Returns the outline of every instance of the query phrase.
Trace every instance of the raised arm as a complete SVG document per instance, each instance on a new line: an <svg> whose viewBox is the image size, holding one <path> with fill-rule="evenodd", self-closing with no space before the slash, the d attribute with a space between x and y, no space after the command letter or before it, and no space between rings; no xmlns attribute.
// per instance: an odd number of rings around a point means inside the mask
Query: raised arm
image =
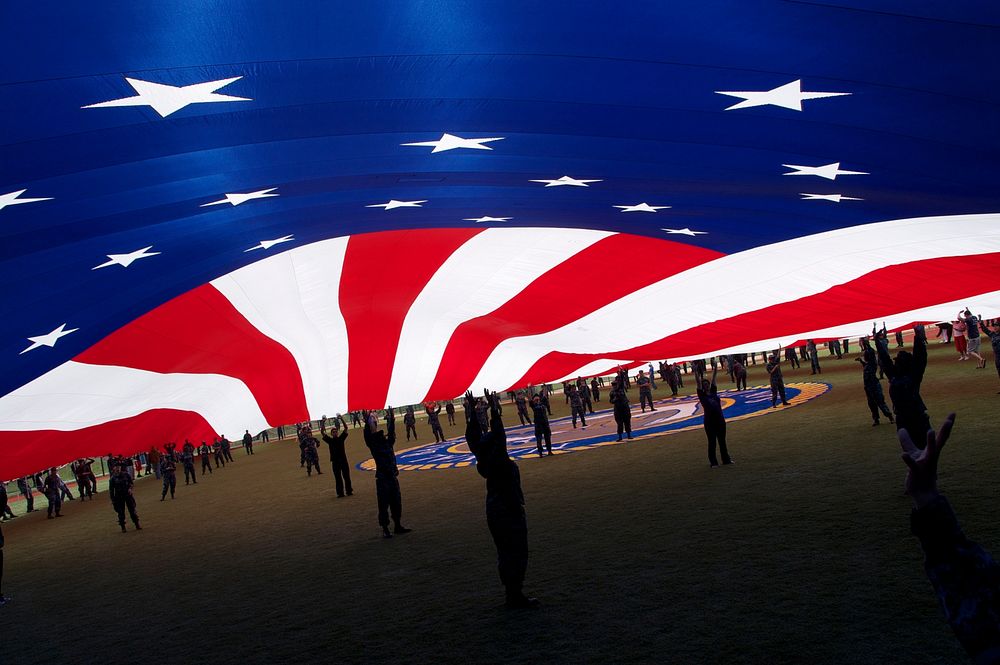
<svg viewBox="0 0 1000 665"><path fill-rule="evenodd" d="M883 373L891 379L895 377L893 362L888 351L888 339L883 335L875 337L875 345L877 353L878 364Z"/></svg>

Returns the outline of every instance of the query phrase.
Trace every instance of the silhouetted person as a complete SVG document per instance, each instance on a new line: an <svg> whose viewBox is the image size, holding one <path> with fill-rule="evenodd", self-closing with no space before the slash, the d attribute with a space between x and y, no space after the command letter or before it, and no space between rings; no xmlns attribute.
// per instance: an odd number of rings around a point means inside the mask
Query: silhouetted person
<svg viewBox="0 0 1000 665"><path fill-rule="evenodd" d="M613 407L613 415L616 422L618 436L617 441L622 441L623 432L626 434L628 439L632 439L631 426L631 415L629 398L620 378L612 381L609 396L609 400Z"/></svg>
<svg viewBox="0 0 1000 665"><path fill-rule="evenodd" d="M636 383L639 389L640 401L642 412L645 412L647 402L651 412L656 410L653 403L651 384L651 378L646 375L644 370L640 370L636 379Z"/></svg>
<svg viewBox="0 0 1000 665"><path fill-rule="evenodd" d="M415 414L412 405L406 407L403 419L403 421L405 428L407 441L409 441L412 431L413 439L417 439L417 433L415 427Z"/></svg>
<svg viewBox="0 0 1000 665"><path fill-rule="evenodd" d="M742 362L734 359L732 367L732 375L736 384L736 390L746 390L747 386L747 372L746 368Z"/></svg>
<svg viewBox="0 0 1000 665"><path fill-rule="evenodd" d="M346 422L343 423L343 430L341 431L340 424L335 419L334 424L333 436L326 435L325 430L321 428L321 435L324 441L328 444L331 464L335 480L337 497L341 497L348 496L353 495L353 490L350 477L350 470L345 449L345 443L348 433L348 428Z"/></svg>
<svg viewBox="0 0 1000 665"><path fill-rule="evenodd" d="M776 408L778 399L780 398L782 405L788 405L786 398L785 388L778 355L776 353L771 355L769 362L765 366L769 375L772 403L772 408Z"/></svg>
<svg viewBox="0 0 1000 665"><path fill-rule="evenodd" d="M365 419L364 440L372 455L376 467L375 480L378 509L378 521L386 538L392 537L393 533L400 535L412 531L401 524L401 494L398 478L398 470L395 453L393 448L396 440L394 415L391 408L387 409L386 424L388 434L377 428L377 421L373 413ZM394 533L389 531L390 513L395 526Z"/></svg>
<svg viewBox="0 0 1000 665"><path fill-rule="evenodd" d="M719 467L716 455L717 443L724 464L732 464L734 460L730 458L726 444L726 423L717 389L716 382L717 369L713 368L711 382L705 378L701 378L701 384L697 391L697 395L703 409L703 421L708 441L708 455L711 468Z"/></svg>
<svg viewBox="0 0 1000 665"><path fill-rule="evenodd" d="M925 554L925 571L934 588L945 617L959 641L976 664L1000 664L1000 567L985 550L965 536L947 499L938 492L936 481L940 453L950 436L956 416L953 412L946 419L939 431L928 430L919 447L906 429L900 429L897 433L903 452L902 457L908 468L905 486L914 503L910 520L912 534L919 539Z"/></svg>
<svg viewBox="0 0 1000 665"><path fill-rule="evenodd" d="M440 425L439 415L442 409L441 405L437 402L429 402L424 405L426 416L427 414L428 424L431 428L436 442L440 443L446 441L441 424Z"/></svg>
<svg viewBox="0 0 1000 665"><path fill-rule="evenodd" d="M207 473L212 474L213 472L211 461L212 450L204 440L198 450L201 462L201 469L203 477Z"/></svg>
<svg viewBox="0 0 1000 665"><path fill-rule="evenodd" d="M506 605L511 608L529 608L539 604L536 599L525 596L522 589L528 561L527 526L518 466L508 455L505 433L499 410L492 397L490 401L491 425L489 431L483 434L478 423L471 420L467 421L466 436L469 448L476 457L477 471L487 480L486 506L487 523L497 551L499 577L506 590ZM466 399L473 399L470 391Z"/></svg>
<svg viewBox="0 0 1000 665"><path fill-rule="evenodd" d="M176 463L171 455L164 455L160 461L160 472L162 479L162 488L161 501L164 501L168 490L172 499L174 499L176 486Z"/></svg>
<svg viewBox="0 0 1000 665"><path fill-rule="evenodd" d="M300 443L301 455L305 462L307 472L307 476L312 476L312 468L316 468L317 475L322 475L319 463L319 456L318 449L319 443L317 439L312 436L310 427L303 427L301 430Z"/></svg>
<svg viewBox="0 0 1000 665"><path fill-rule="evenodd" d="M523 391L519 391L516 393L515 400L516 408L519 420L521 425L532 424L532 418L528 411L528 406L527 399Z"/></svg>
<svg viewBox="0 0 1000 665"><path fill-rule="evenodd" d="M450 401L446 402L445 409L449 425L456 425L455 414L455 407L453 402L449 400Z"/></svg>
<svg viewBox="0 0 1000 665"><path fill-rule="evenodd" d="M54 517L61 517L61 508L62 504L61 497L61 484L55 467L51 467L42 485L42 490L48 501L48 511L47 516L50 520Z"/></svg>
<svg viewBox="0 0 1000 665"><path fill-rule="evenodd" d="M868 406L873 420L873 426L880 425L880 411L887 417L890 423L894 423L894 418L885 401L882 387L877 375L877 358L875 350L869 346L864 350L862 357L855 359L862 364L863 372L863 384Z"/></svg>
<svg viewBox="0 0 1000 665"><path fill-rule="evenodd" d="M126 509L136 530L142 530L136 510L136 505L133 493L133 479L125 473L121 466L117 466L112 469L112 474L109 480L109 495L114 509L118 516L118 521L122 532L126 533L125 518Z"/></svg>
<svg viewBox="0 0 1000 665"><path fill-rule="evenodd" d="M246 430L242 440L244 447L246 455L254 455L253 446L253 436Z"/></svg>
<svg viewBox="0 0 1000 665"><path fill-rule="evenodd" d="M552 434L546 409L539 395L533 395L531 405L532 410L534 414L534 430L539 457L543 456L543 440L546 449L549 455L553 455L551 444L551 440Z"/></svg>
<svg viewBox="0 0 1000 665"><path fill-rule="evenodd" d="M889 380L889 393L895 414L897 430L907 429L917 446L922 446L927 432L932 429L926 407L920 394L920 389L927 362L927 345L923 325L914 327L913 352L898 351L894 360L889 356L888 343L884 328L875 338L879 365Z"/></svg>

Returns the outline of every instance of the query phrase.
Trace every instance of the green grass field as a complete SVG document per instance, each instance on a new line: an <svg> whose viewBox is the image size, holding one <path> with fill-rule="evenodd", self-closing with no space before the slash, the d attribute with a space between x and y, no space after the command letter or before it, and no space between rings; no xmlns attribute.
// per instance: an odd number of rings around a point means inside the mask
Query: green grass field
<svg viewBox="0 0 1000 665"><path fill-rule="evenodd" d="M506 612L484 516L484 482L473 468L401 473L405 522L415 532L383 542L376 523L373 477L354 470L355 497L336 499L331 474L306 478L293 442L259 445L253 458L236 449L236 463L161 503L156 481L137 482L136 495L145 530L120 534L106 493L93 502L68 504L60 521L36 514L3 524L7 542L4 590L14 601L0 612L0 663L92 663L96 662L223 663L349 662L386 663L935 663L968 662L943 619L922 569L920 547L908 530L909 499L901 495L904 472L892 426L870 427L858 367L853 354L840 361L824 359L824 379L834 391L801 407L729 424L729 442L736 466L709 470L701 431L521 463L532 551L526 588L544 603L538 611ZM970 536L1000 555L996 507L1000 465L1000 383L994 370L955 361L951 348L934 344L923 392L936 424L950 411L958 412L957 428L943 458L940 483ZM352 464L368 458L358 429L347 440ZM786 371L786 381L811 379L807 370ZM750 384L765 383L760 365L750 368ZM552 407L566 413L558 395ZM508 425L517 416L505 408Z"/></svg>

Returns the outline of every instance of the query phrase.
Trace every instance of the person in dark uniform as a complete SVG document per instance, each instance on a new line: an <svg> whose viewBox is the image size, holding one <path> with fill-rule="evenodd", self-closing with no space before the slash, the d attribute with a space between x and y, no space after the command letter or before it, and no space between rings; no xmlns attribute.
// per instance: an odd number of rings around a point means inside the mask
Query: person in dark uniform
<svg viewBox="0 0 1000 665"><path fill-rule="evenodd" d="M890 423L894 423L894 418L885 401L882 387L877 375L877 358L875 350L869 346L864 350L862 357L855 359L862 364L863 376L863 383L868 405L873 419L873 427L880 424L879 412L881 411L888 419Z"/></svg>
<svg viewBox="0 0 1000 665"><path fill-rule="evenodd" d="M260 432L260 440L262 443L267 442L269 442L269 429L265 429Z"/></svg>
<svg viewBox="0 0 1000 665"><path fill-rule="evenodd" d="M772 399L772 408L776 408L778 399L780 398L782 405L788 406L782 372L780 366L780 359L777 353L773 353L765 367L768 373Z"/></svg>
<svg viewBox="0 0 1000 665"><path fill-rule="evenodd" d="M253 446L253 436L246 429L243 439L243 444L245 451L246 455L254 455Z"/></svg>
<svg viewBox="0 0 1000 665"><path fill-rule="evenodd" d="M345 449L345 441L348 435L348 427L345 421L333 420L333 436L328 435L321 425L321 437L329 446L330 459L336 486L336 491L338 498L344 497L353 495L353 490L351 482L349 465ZM343 427L341 432L341 422Z"/></svg>
<svg viewBox="0 0 1000 665"><path fill-rule="evenodd" d="M678 397L679 377L679 369L677 365L673 363L668 363L664 368L665 382L669 385L671 392L671 397Z"/></svg>
<svg viewBox="0 0 1000 665"><path fill-rule="evenodd" d="M594 403L595 402L600 402L600 385L597 378L593 377L590 383L590 387Z"/></svg>
<svg viewBox="0 0 1000 665"><path fill-rule="evenodd" d="M442 406L437 402L427 402L424 406L427 417L428 424L431 428L436 442L445 442L446 440L440 423L439 416Z"/></svg>
<svg viewBox="0 0 1000 665"><path fill-rule="evenodd" d="M109 495L114 509L118 516L118 520L122 533L126 533L125 518L126 508L130 518L136 530L142 530L136 510L136 505L133 493L133 479L123 471L122 466L117 466L112 469L112 474L109 480Z"/></svg>
<svg viewBox="0 0 1000 665"><path fill-rule="evenodd" d="M623 430L628 439L632 439L631 426L631 415L629 399L626 391L620 382L620 379L614 379L611 384L611 389L609 393L609 400L613 407L613 414L616 422L618 437L617 441L622 441Z"/></svg>
<svg viewBox="0 0 1000 665"><path fill-rule="evenodd" d="M160 474L163 482L161 497L161 501L164 501L168 490L172 499L174 500L176 484L176 464L172 455L168 454L162 457L160 461Z"/></svg>
<svg viewBox="0 0 1000 665"><path fill-rule="evenodd" d="M416 439L417 435L415 427L415 414L412 405L406 407L404 414L403 421L405 427L407 440L408 442L412 431L413 438Z"/></svg>
<svg viewBox="0 0 1000 665"><path fill-rule="evenodd" d="M589 389L585 380L579 378L577 385L577 391L581 398L583 404L586 409L588 414L595 414Z"/></svg>
<svg viewBox="0 0 1000 665"><path fill-rule="evenodd" d="M800 363L795 349L793 347L789 347L784 350L785 359L790 362L791 367L794 369L800 367Z"/></svg>
<svg viewBox="0 0 1000 665"><path fill-rule="evenodd" d="M186 443L180 456L180 459L184 470L185 486L192 483L197 484L194 462L194 456L195 450L193 444Z"/></svg>
<svg viewBox="0 0 1000 665"><path fill-rule="evenodd" d="M822 373L819 360L819 354L815 343L811 338L807 343L806 347L811 365L811 374L813 375Z"/></svg>
<svg viewBox="0 0 1000 665"><path fill-rule="evenodd" d="M215 468L219 468L220 466L225 467L226 463L222 448L222 442L216 437L212 445Z"/></svg>
<svg viewBox="0 0 1000 665"><path fill-rule="evenodd" d="M203 440L198 450L201 462L201 471L204 477L206 470L210 475L213 471L211 461L212 449L208 446L206 441Z"/></svg>
<svg viewBox="0 0 1000 665"><path fill-rule="evenodd" d="M489 427L488 405L486 403L485 398L480 398L475 403L474 410L475 416L485 434Z"/></svg>
<svg viewBox="0 0 1000 665"><path fill-rule="evenodd" d="M921 448L925 447L927 432L932 429L926 407L920 394L920 389L927 362L927 344L923 325L918 325L914 329L913 353L904 350L897 352L895 360L890 357L888 350L888 341L884 327L880 335L875 337L879 365L889 380L889 393L895 415L897 430L906 429L916 445Z"/></svg>
<svg viewBox="0 0 1000 665"><path fill-rule="evenodd" d="M999 377L1000 375L1000 323L995 319L989 328L984 321L980 318L980 325L982 332L990 341L994 356L994 362Z"/></svg>
<svg viewBox="0 0 1000 665"><path fill-rule="evenodd" d="M571 407L573 427L577 429L577 418L579 417L582 428L587 428L585 417L584 403L575 384L569 384L568 389L569 402Z"/></svg>
<svg viewBox="0 0 1000 665"><path fill-rule="evenodd" d="M5 521L16 518L9 505L9 499L6 485L7 484L0 480L0 521Z"/></svg>
<svg viewBox="0 0 1000 665"><path fill-rule="evenodd" d="M697 395L704 412L703 422L708 440L708 455L711 469L719 466L716 454L717 443L724 464L734 464L729 455L726 443L726 423L716 385L717 368L713 368L711 382L706 378L702 377L700 386L697 390ZM772 363L776 358L772 356Z"/></svg>
<svg viewBox="0 0 1000 665"><path fill-rule="evenodd" d="M640 370L636 379L636 383L639 389L640 401L643 414L646 408L647 402L651 412L656 410L653 404L651 385L651 381L649 377L647 377L644 370Z"/></svg>
<svg viewBox="0 0 1000 665"><path fill-rule="evenodd" d="M61 509L62 505L61 494L61 483L55 467L51 467L48 473L42 484L42 490L48 501L48 511L47 515L50 520L54 517L61 517Z"/></svg>
<svg viewBox="0 0 1000 665"><path fill-rule="evenodd" d="M445 409L447 416L448 421L451 426L456 425L455 416L455 407L453 402L450 399L445 405Z"/></svg>
<svg viewBox="0 0 1000 665"><path fill-rule="evenodd" d="M234 462L231 452L231 443L226 436L222 435L220 439L224 460L231 462Z"/></svg>
<svg viewBox="0 0 1000 665"><path fill-rule="evenodd" d="M165 455L171 458L175 463L177 460L176 454L175 452L176 444L173 442L169 442L164 445L165 449Z"/></svg>
<svg viewBox="0 0 1000 665"><path fill-rule="evenodd" d="M77 460L77 471L81 500L86 496L93 501L93 496L97 491L97 484L96 477L93 471L92 466L95 460L89 457Z"/></svg>
<svg viewBox="0 0 1000 665"><path fill-rule="evenodd" d="M542 404L540 396L536 394L532 396L531 408L534 414L534 430L539 457L543 456L543 449L542 444L544 440L546 450L550 456L553 455L551 444L551 440L552 434L546 410L544 404Z"/></svg>
<svg viewBox="0 0 1000 665"><path fill-rule="evenodd" d="M469 448L476 458L476 467L479 474L486 479L486 507L487 523L497 551L499 577L505 589L506 604L508 608L528 608L538 606L538 600L523 594L523 586L528 560L527 524L518 466L509 456L506 445L506 437L500 413L495 404L491 404L491 428L483 434L477 422L468 421L466 435ZM473 399L470 391L466 399Z"/></svg>
<svg viewBox="0 0 1000 665"><path fill-rule="evenodd" d="M300 430L300 446L302 457L305 461L307 476L312 476L312 467L316 467L317 475L322 475L319 462L318 446L319 444L318 440L312 436L311 428L307 426L303 426Z"/></svg>
<svg viewBox="0 0 1000 665"><path fill-rule="evenodd" d="M552 414L551 405L549 396L551 392L551 388L548 384L544 384L541 388L539 392L540 399L542 403L545 407L548 415L551 416Z"/></svg>
<svg viewBox="0 0 1000 665"><path fill-rule="evenodd" d="M902 348L905 346L904 341L903 334L902 330L897 330L895 333L895 337L897 345L897 348Z"/></svg>
<svg viewBox="0 0 1000 665"><path fill-rule="evenodd" d="M736 385L736 390L747 390L747 370L744 364L739 359L734 359L732 367L732 372Z"/></svg>
<svg viewBox="0 0 1000 665"><path fill-rule="evenodd" d="M20 477L16 482L19 492L25 497L27 506L26 513L34 512L34 496L31 484L27 477Z"/></svg>
<svg viewBox="0 0 1000 665"><path fill-rule="evenodd" d="M527 399L523 391L518 391L516 394L515 401L518 417L522 426L526 424L532 424L532 420L531 416L528 412L528 408Z"/></svg>
<svg viewBox="0 0 1000 665"><path fill-rule="evenodd" d="M378 521L385 538L389 538L396 534L406 534L412 530L401 524L401 494L398 478L398 470L395 453L393 448L396 440L394 416L390 407L387 411L386 422L387 434L377 427L377 420L373 412L365 418L364 438L375 463L375 478L378 512ZM395 526L393 533L389 531L390 513Z"/></svg>

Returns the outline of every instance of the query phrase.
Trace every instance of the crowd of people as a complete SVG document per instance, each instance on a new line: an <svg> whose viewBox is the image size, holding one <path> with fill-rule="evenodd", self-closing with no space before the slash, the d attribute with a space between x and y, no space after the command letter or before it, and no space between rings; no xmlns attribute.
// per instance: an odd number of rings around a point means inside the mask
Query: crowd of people
<svg viewBox="0 0 1000 665"><path fill-rule="evenodd" d="M1000 662L1000 567L984 550L964 536L947 500L937 492L936 473L940 453L955 423L952 413L936 433L920 391L927 365L927 337L923 326L914 326L911 350L905 350L902 330L894 333L896 355L890 353L890 336L884 325L859 341L862 384L874 427L885 417L897 430L907 470L906 491L914 501L910 527L925 551L927 572L955 634L976 662ZM469 392L461 401L466 423L465 439L486 482L486 520L496 548L499 574L509 608L535 607L539 601L522 593L529 554L524 500L517 463L509 455L500 397L487 390L481 398ZM630 387L637 386L641 412L657 410L653 398L657 375L676 398L687 374L693 374L696 396L701 406L710 468L735 464L727 448L725 416L716 379L722 367L737 391L747 390L748 367L757 364L756 353L727 355L683 363L661 362L656 372L652 364L632 377L622 368L610 382L607 396L617 428L618 441L632 438ZM186 440L179 451L173 442L132 457L108 454L108 493L122 532L126 532L126 514L136 530L142 530L133 491L136 476L153 474L162 482L161 501L175 498L178 464L184 471L185 485L197 484L196 458L201 460L201 478L235 461L227 437L217 435L210 446L205 440L198 446ZM378 523L386 539L412 531L402 524L402 498L396 454L395 408L387 407L380 414L374 410L348 413L354 429L360 428L373 460ZM354 495L345 444L350 428L344 415L319 420L319 438L314 436L311 422L295 425L301 464L308 476L323 474L319 451L321 440L327 444L338 499ZM61 518L63 500L92 500L98 491L93 458L85 457L68 465L80 495L75 498L56 468L16 479L18 490L25 498L27 512L34 512L34 490L46 496L48 519ZM987 364L979 341L989 338L1000 377L1000 326L996 320L987 323L966 308L954 322L938 324L938 336L944 344L954 343L960 360L975 359L980 370ZM552 386L542 385L508 392L522 426L532 425L539 456L552 456L551 405ZM796 368L808 361L812 375L823 373L818 345L811 339L801 346L760 353L770 389L772 409L788 404L781 367L783 361ZM585 428L605 385L605 377L579 377L562 385L573 428ZM439 415L444 410L450 426L455 424L455 403L420 404L436 442L446 442ZM407 441L418 437L415 405L402 408ZM851 351L847 339L826 341L829 356L839 358ZM0 519L13 519L5 484L0 483ZM253 455L254 436L247 430L241 439L246 456ZM2 593L3 534L0 529L0 606L8 602ZM888 380L888 404L881 381ZM284 438L284 427L277 427L278 439ZM269 434L263 431L258 439L268 442Z"/></svg>

